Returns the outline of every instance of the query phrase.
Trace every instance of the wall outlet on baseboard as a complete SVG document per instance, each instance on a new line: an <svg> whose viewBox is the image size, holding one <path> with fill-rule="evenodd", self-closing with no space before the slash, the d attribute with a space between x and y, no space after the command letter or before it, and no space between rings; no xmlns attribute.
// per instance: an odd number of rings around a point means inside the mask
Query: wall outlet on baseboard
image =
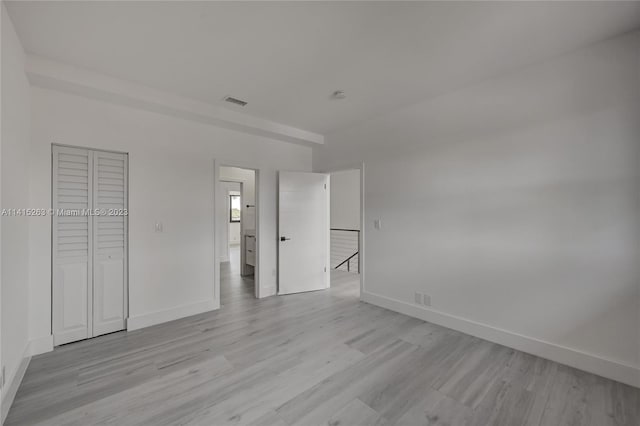
<svg viewBox="0 0 640 426"><path fill-rule="evenodd" d="M423 299L422 304L425 306L431 306L431 296L426 294L423 294Z"/></svg>
<svg viewBox="0 0 640 426"><path fill-rule="evenodd" d="M427 294L424 294L419 292L415 292L414 295L414 302L417 304L425 306L431 306L431 296Z"/></svg>

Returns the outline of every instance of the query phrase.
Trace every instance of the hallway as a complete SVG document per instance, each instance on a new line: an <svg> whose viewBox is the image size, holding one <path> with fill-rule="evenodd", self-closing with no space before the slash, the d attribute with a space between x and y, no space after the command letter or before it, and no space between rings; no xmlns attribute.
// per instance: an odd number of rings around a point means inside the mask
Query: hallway
<svg viewBox="0 0 640 426"><path fill-rule="evenodd" d="M220 262L221 296L221 307L231 304L240 303L245 300L255 299L254 292L254 276L246 276L244 277L240 275L240 245L232 245L229 249L229 262Z"/></svg>

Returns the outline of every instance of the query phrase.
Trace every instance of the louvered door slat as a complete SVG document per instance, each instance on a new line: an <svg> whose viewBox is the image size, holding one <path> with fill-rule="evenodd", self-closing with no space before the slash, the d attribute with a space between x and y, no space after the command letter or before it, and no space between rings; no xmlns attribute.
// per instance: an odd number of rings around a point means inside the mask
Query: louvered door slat
<svg viewBox="0 0 640 426"><path fill-rule="evenodd" d="M88 176L88 172L87 170L77 169L66 168L58 174L62 177L61 181L65 181L67 176L68 177L86 177Z"/></svg>

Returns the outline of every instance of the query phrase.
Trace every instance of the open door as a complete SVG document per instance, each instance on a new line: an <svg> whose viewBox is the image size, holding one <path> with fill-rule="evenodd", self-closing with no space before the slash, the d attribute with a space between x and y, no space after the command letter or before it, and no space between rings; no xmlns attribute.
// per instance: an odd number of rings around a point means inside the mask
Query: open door
<svg viewBox="0 0 640 426"><path fill-rule="evenodd" d="M330 240L329 203L329 174L294 172L279 172L279 295L318 290L329 288L329 244Z"/></svg>

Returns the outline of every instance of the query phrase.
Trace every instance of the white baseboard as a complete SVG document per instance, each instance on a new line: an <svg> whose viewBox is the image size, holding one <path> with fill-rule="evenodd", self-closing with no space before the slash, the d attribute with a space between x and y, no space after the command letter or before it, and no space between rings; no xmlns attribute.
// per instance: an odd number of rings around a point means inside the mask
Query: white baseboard
<svg viewBox="0 0 640 426"><path fill-rule="evenodd" d="M630 385L636 387L640 387L640 368L629 365L560 345L526 336L438 311L418 306L405 302L368 292L362 292L362 301L449 328L550 360Z"/></svg>
<svg viewBox="0 0 640 426"><path fill-rule="evenodd" d="M127 330L131 331L170 321L197 314L217 309L219 308L213 300L206 300L208 301L197 302L192 304L182 305L175 308L129 317L127 324Z"/></svg>
<svg viewBox="0 0 640 426"><path fill-rule="evenodd" d="M44 336L37 338L31 339L29 343L29 355L33 356L52 351L54 347L53 340L53 335Z"/></svg>
<svg viewBox="0 0 640 426"><path fill-rule="evenodd" d="M14 400L32 356L29 355L29 350L30 344L28 343L25 348L22 359L18 367L12 375L10 371L7 379L6 390L3 388L2 405L1 403L2 409L0 424L3 424L8 414L10 408Z"/></svg>
<svg viewBox="0 0 640 426"><path fill-rule="evenodd" d="M270 286L268 287L260 288L260 291L259 298L264 298L273 296L277 294L277 290L276 286Z"/></svg>

